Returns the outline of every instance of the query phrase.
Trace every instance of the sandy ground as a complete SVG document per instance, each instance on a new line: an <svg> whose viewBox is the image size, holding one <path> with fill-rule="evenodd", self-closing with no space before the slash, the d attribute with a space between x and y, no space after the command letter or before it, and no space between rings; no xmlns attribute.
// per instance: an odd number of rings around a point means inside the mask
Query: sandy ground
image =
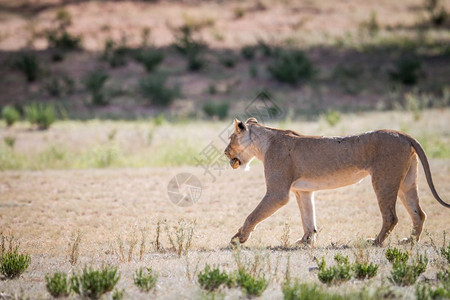
<svg viewBox="0 0 450 300"><path fill-rule="evenodd" d="M20 279L12 281L0 281L0 290L9 294L27 295L36 298L48 297L45 291L45 274L57 271L72 272L80 269L85 265L115 264L123 275L118 287L125 288L128 298L148 298L133 286L132 273L140 266L149 266L160 274L156 294L160 298L198 298L200 291L196 283L188 279L197 267L202 269L205 263L218 264L223 268L231 270L236 268L232 253L227 247L230 238L242 224L245 218L258 203L265 191L262 165L256 164L249 172L228 170L222 172L215 182L199 168L191 167L168 168L55 171L7 171L0 175L0 227L3 232L12 233L19 239L22 250L32 254L32 265ZM300 218L295 198L291 194L291 201L257 228L246 245L250 249L244 250L244 256L250 259L256 255L264 256L263 268L272 268L265 274L272 274L273 280L263 298L282 297L279 281L284 277L287 257L291 256L291 275L307 281L318 281L315 273L308 270L316 265L312 258L324 256L331 261L334 254L340 251L353 259L354 245L363 238L375 237L381 225L381 218L369 180L365 180L359 184L335 190L318 192L316 196L317 221L319 229L317 249L279 250L285 221L290 228L289 242L294 243L302 234ZM420 176L421 203L428 216L422 241L417 249L427 252L431 259L431 266L424 276L432 279L436 272L436 254L430 244L430 236L438 245L442 245L443 231L450 231L449 212L434 200L421 171ZM170 227L181 219L196 220L193 244L188 256L179 258L172 251L155 251L156 227L158 220L166 220ZM197 176L202 184L201 198L193 206L179 207L170 202L167 193L167 186L172 177L186 171ZM447 179L450 174L450 160L431 160L431 166L436 186L443 199L450 199L450 187ZM399 222L388 243L396 245L398 239L409 235L411 223L406 211L399 201L398 210ZM385 280L390 268L383 256L384 249L369 248L371 260L381 264L380 273L371 283L378 284ZM122 239L126 253L133 235L139 240L131 262L121 262L115 252L118 248L117 239ZM72 267L68 259L70 244L79 230L82 234L79 262ZM145 255L139 260L139 253L142 231L145 237ZM168 249L167 231L163 226L161 234L162 247ZM227 297L236 298L241 294L238 290L227 291ZM411 296L414 288L405 288L401 292ZM342 289L361 286L361 282L354 282Z"/></svg>

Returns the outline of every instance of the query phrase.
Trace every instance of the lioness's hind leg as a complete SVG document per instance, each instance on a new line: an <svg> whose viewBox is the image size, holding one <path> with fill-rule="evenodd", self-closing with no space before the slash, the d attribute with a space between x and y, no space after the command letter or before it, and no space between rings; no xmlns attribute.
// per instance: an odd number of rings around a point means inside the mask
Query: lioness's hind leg
<svg viewBox="0 0 450 300"><path fill-rule="evenodd" d="M412 237L419 241L423 226L426 219L426 215L419 205L418 189L417 184L417 172L418 174L417 165L418 167L417 155L414 155L411 162L411 165L405 178L401 184L399 192L399 197L407 210L412 220L413 226L412 233Z"/></svg>
<svg viewBox="0 0 450 300"><path fill-rule="evenodd" d="M311 192L294 192L297 199L298 206L300 211L302 223L304 234L301 240L297 241L297 243L302 243L309 244L313 246L315 245L317 229L316 224L315 210L314 199L314 194Z"/></svg>
<svg viewBox="0 0 450 300"><path fill-rule="evenodd" d="M397 181L395 180L394 182L386 178L383 178L376 175L372 175L372 183L377 199L382 216L382 226L381 230L375 240L375 245L381 246L383 242L394 228L398 222L395 206L401 178Z"/></svg>

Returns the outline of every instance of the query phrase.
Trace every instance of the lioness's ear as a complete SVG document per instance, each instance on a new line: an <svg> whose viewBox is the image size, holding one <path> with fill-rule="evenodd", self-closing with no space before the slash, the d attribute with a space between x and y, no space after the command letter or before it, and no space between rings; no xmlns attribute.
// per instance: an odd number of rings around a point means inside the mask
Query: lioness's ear
<svg viewBox="0 0 450 300"><path fill-rule="evenodd" d="M248 120L247 118L246 124L258 124L258 122L256 118L252 117L251 116Z"/></svg>
<svg viewBox="0 0 450 300"><path fill-rule="evenodd" d="M247 128L245 124L241 121L240 121L237 119L234 120L235 132L238 133L239 133L246 130Z"/></svg>

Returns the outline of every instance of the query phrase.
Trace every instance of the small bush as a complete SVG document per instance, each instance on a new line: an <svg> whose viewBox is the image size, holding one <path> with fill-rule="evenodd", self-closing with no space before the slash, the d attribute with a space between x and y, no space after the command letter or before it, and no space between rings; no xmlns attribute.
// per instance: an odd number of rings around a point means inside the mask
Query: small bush
<svg viewBox="0 0 450 300"><path fill-rule="evenodd" d="M208 265L206 265L203 271L198 274L198 282L202 288L210 292L214 291L223 285L230 287L233 285L233 281L230 277L226 272L222 272L218 267L212 268Z"/></svg>
<svg viewBox="0 0 450 300"><path fill-rule="evenodd" d="M167 87L166 82L166 77L159 74L151 74L144 78L140 82L140 87L143 94L152 104L160 106L168 106L174 101L177 96L179 96L180 92L178 87Z"/></svg>
<svg viewBox="0 0 450 300"><path fill-rule="evenodd" d="M412 264L407 264L409 263L399 260L394 260L393 265L391 272L391 276L387 278L393 283L400 286L409 286L415 283L420 275L425 272L428 262L428 258L424 255L418 255Z"/></svg>
<svg viewBox="0 0 450 300"><path fill-rule="evenodd" d="M124 289L120 290L116 289L113 291L112 298L114 300L122 300L124 297L125 291Z"/></svg>
<svg viewBox="0 0 450 300"><path fill-rule="evenodd" d="M448 263L450 264L450 242L447 246L447 248L443 247L440 250L441 255L447 262Z"/></svg>
<svg viewBox="0 0 450 300"><path fill-rule="evenodd" d="M182 219L177 222L177 224L171 228L166 224L165 228L170 243L173 251L180 257L182 255L187 255L188 252L192 244L193 235L196 223L195 221L189 221Z"/></svg>
<svg viewBox="0 0 450 300"><path fill-rule="evenodd" d="M44 88L47 93L51 96L57 97L73 93L75 83L74 80L73 80L66 76L61 76L63 77L53 77L49 79L44 82Z"/></svg>
<svg viewBox="0 0 450 300"><path fill-rule="evenodd" d="M289 51L284 51L278 55L275 60L268 68L269 72L271 73L274 78L282 82L293 84L297 84L301 80L308 80L312 78L314 73L313 65L304 52L299 50L287 50Z"/></svg>
<svg viewBox="0 0 450 300"><path fill-rule="evenodd" d="M365 263L356 262L353 266L354 274L355 272L355 277L358 279L369 279L375 276L376 276L378 268L378 265L377 265L370 263L365 262Z"/></svg>
<svg viewBox="0 0 450 300"><path fill-rule="evenodd" d="M229 104L224 102L223 103L209 102L203 105L203 110L206 115L210 117L217 117L221 120L225 119L227 117L229 108Z"/></svg>
<svg viewBox="0 0 450 300"><path fill-rule="evenodd" d="M249 296L261 296L263 292L264 292L268 285L268 281L263 277L256 278L254 277L243 269L239 269L237 277L236 282L238 286L242 289L243 293Z"/></svg>
<svg viewBox="0 0 450 300"><path fill-rule="evenodd" d="M351 267L349 262L348 257L344 257L338 253L334 258L337 264L334 266L327 268L326 263L323 256L318 263L319 270L318 275L319 280L324 283L330 284L331 283L338 284L342 282L347 281L351 278Z"/></svg>
<svg viewBox="0 0 450 300"><path fill-rule="evenodd" d="M54 122L56 118L56 114L54 106L50 104L38 103L32 103L25 106L24 109L25 117L31 125L37 125L39 130L45 130L49 128Z"/></svg>
<svg viewBox="0 0 450 300"><path fill-rule="evenodd" d="M222 65L228 68L234 68L237 62L237 58L236 57L233 53L230 52L226 52L221 56L219 60Z"/></svg>
<svg viewBox="0 0 450 300"><path fill-rule="evenodd" d="M174 29L175 42L174 43L175 48L181 53L187 55L199 52L206 48L206 44L198 38L194 37L197 33L200 28L196 26L190 26L189 24L185 24L180 27Z"/></svg>
<svg viewBox="0 0 450 300"><path fill-rule="evenodd" d="M13 279L18 277L26 271L29 266L31 262L31 257L27 254L19 254L17 247L16 249L5 252L1 254L0 259L0 273L9 279Z"/></svg>
<svg viewBox="0 0 450 300"><path fill-rule="evenodd" d="M164 59L164 55L161 51L155 50L147 50L147 51L139 53L136 58L145 68L147 72L151 72L155 70L159 64L161 64Z"/></svg>
<svg viewBox="0 0 450 300"><path fill-rule="evenodd" d="M48 275L45 276L46 286L47 291L51 294L54 298L65 297L69 296L71 290L70 285L70 281L65 273L54 273L52 276Z"/></svg>
<svg viewBox="0 0 450 300"><path fill-rule="evenodd" d="M4 106L2 110L2 119L5 120L7 126L9 127L11 126L20 119L20 114L18 110L12 106Z"/></svg>
<svg viewBox="0 0 450 300"><path fill-rule="evenodd" d="M403 252L400 250L394 247L395 248L388 248L385 253L385 256L390 263L392 263L396 261L405 262L407 262L409 258L409 254L407 252Z"/></svg>
<svg viewBox="0 0 450 300"><path fill-rule="evenodd" d="M117 45L115 41L109 38L105 41L102 57L103 60L108 62L111 67L114 68L126 65L127 61L127 55L130 51L125 42L125 40L123 40L121 44Z"/></svg>
<svg viewBox="0 0 450 300"><path fill-rule="evenodd" d="M325 119L327 123L331 126L334 126L338 124L341 119L341 114L337 111L330 109L325 113Z"/></svg>
<svg viewBox="0 0 450 300"><path fill-rule="evenodd" d="M146 268L146 272L145 273L142 267L135 272L134 277L133 275L135 285L143 292L148 292L156 287L157 277L151 268Z"/></svg>
<svg viewBox="0 0 450 300"><path fill-rule="evenodd" d="M15 68L20 71L24 74L28 82L33 82L37 80L41 72L41 69L39 61L36 55L28 53L22 53L15 59L14 66Z"/></svg>
<svg viewBox="0 0 450 300"><path fill-rule="evenodd" d="M109 76L102 70L96 70L87 74L84 81L86 89L91 93L91 103L95 105L105 105L109 104L109 100L106 97L103 90L104 85L108 79Z"/></svg>
<svg viewBox="0 0 450 300"><path fill-rule="evenodd" d="M246 45L248 46L244 46L241 50L241 53L244 58L248 60L250 60L254 59L257 50L257 46L251 45Z"/></svg>
<svg viewBox="0 0 450 300"><path fill-rule="evenodd" d="M314 284L300 283L297 281L287 281L282 285L283 299L286 300L337 300L352 299L352 295L348 295L348 297L342 296L335 294L331 294L319 288ZM353 299L366 299L358 296Z"/></svg>
<svg viewBox="0 0 450 300"><path fill-rule="evenodd" d="M406 85L412 85L416 84L419 78L421 71L421 61L417 58L402 58L396 61L394 68L389 74L392 80L400 82Z"/></svg>
<svg viewBox="0 0 450 300"><path fill-rule="evenodd" d="M10 148L14 148L15 142L16 142L16 138L11 136L5 136L3 139L4 143L10 147Z"/></svg>
<svg viewBox="0 0 450 300"><path fill-rule="evenodd" d="M206 62L202 54L197 52L193 52L187 55L188 59L187 69L191 71L198 71L204 68L206 64Z"/></svg>
<svg viewBox="0 0 450 300"><path fill-rule="evenodd" d="M72 24L71 16L69 12L65 10L59 10L56 15L54 21L54 27L46 31L47 40L49 47L57 49L63 51L68 51L80 49L82 40L81 36L77 36L70 34L67 30Z"/></svg>
<svg viewBox="0 0 450 300"><path fill-rule="evenodd" d="M262 52L264 56L271 56L276 52L273 48L273 47L263 40L258 40L257 46Z"/></svg>
<svg viewBox="0 0 450 300"><path fill-rule="evenodd" d="M93 299L98 299L104 294L113 290L120 278L120 273L118 273L116 267L105 267L100 270L89 269L85 267L83 270L82 274L76 274L72 276L71 281L71 287L73 292L82 297Z"/></svg>
<svg viewBox="0 0 450 300"><path fill-rule="evenodd" d="M429 21L432 25L436 26L440 26L443 25L448 18L449 14L446 9L444 4L439 0L425 0L425 8L428 14Z"/></svg>

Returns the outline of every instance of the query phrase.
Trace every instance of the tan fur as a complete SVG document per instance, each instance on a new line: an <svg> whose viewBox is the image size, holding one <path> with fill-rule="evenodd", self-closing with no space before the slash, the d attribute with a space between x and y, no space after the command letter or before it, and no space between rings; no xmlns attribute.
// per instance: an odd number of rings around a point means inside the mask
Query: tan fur
<svg viewBox="0 0 450 300"><path fill-rule="evenodd" d="M375 244L380 246L398 222L395 207L398 195L413 220L412 238L419 240L426 216L419 204L417 181L418 156L424 168L427 181L434 196L443 206L450 207L438 195L434 187L426 155L418 142L406 134L390 130L382 130L364 133L359 135L342 137L326 137L304 136L290 130L282 130L259 125L255 118L250 118L245 123L235 120L235 131L230 137L230 142L225 151L233 168L245 166L255 156L263 162L267 191L264 197L232 239L234 243L237 238L241 244L246 241L257 224L270 216L288 202L290 190L296 196L301 215L304 234L300 242L314 244L317 232L314 205L314 191L339 187L355 183L370 174L383 220L381 231L375 239Z"/></svg>

